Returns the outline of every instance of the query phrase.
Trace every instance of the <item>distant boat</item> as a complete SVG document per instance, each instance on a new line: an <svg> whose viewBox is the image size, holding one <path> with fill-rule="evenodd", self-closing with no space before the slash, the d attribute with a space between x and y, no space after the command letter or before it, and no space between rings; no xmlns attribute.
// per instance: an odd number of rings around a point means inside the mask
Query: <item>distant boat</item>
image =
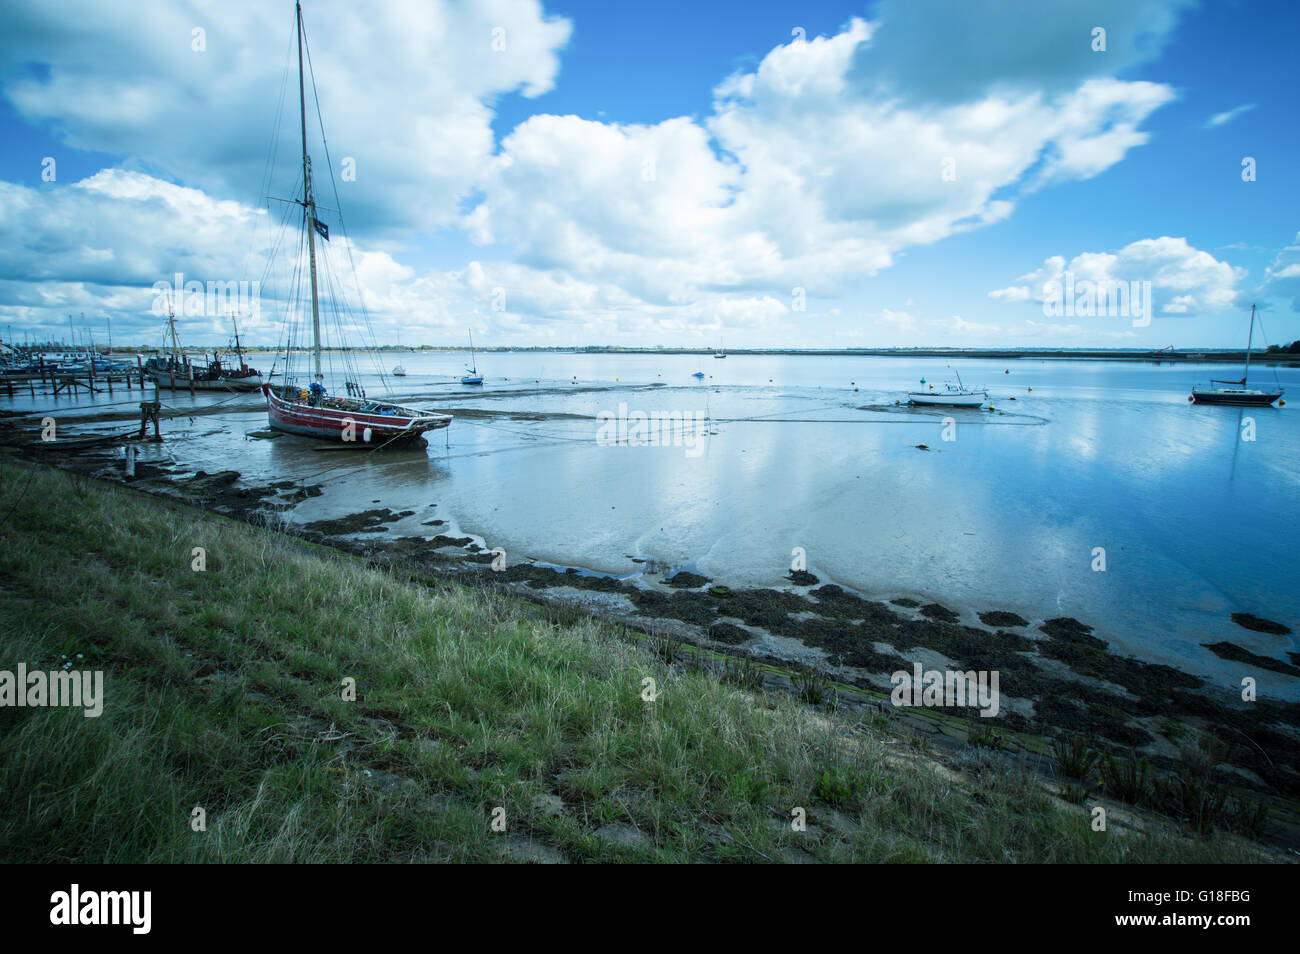
<svg viewBox="0 0 1300 954"><path fill-rule="evenodd" d="M286 333L285 348L286 370L283 384L262 386L267 402L268 424L274 430L362 447L403 446L420 440L426 431L447 427L453 419L447 415L368 399L358 381L345 370L346 397L330 395L325 388L322 365L321 312L317 282L316 235L328 242L328 227L318 219L312 188L312 165L307 149L303 56L305 35L300 4L295 4L302 139L302 197L299 203L303 209L302 227L306 240L312 324L312 376L307 388L299 388L291 372L292 336ZM343 360L350 360L344 348Z"/></svg>
<svg viewBox="0 0 1300 954"><path fill-rule="evenodd" d="M714 359L724 359L728 356L725 351L725 347L720 345L719 349L715 351L713 355Z"/></svg>
<svg viewBox="0 0 1300 954"><path fill-rule="evenodd" d="M395 377L405 377L407 373L403 365L399 362L392 370L391 374ZM397 346L400 352L401 347L400 342L400 336L397 337Z"/></svg>
<svg viewBox="0 0 1300 954"><path fill-rule="evenodd" d="M703 379L705 376L704 372L702 370L692 373L692 377L699 379Z"/></svg>
<svg viewBox="0 0 1300 954"><path fill-rule="evenodd" d="M472 340L472 332L470 332L471 360L471 364L467 366L467 373L461 377L460 382L464 385L483 385L483 377L477 370L475 353Z"/></svg>
<svg viewBox="0 0 1300 954"><path fill-rule="evenodd" d="M943 406L981 408L988 398L987 389L966 388L961 381L958 371L958 385L945 383L943 390L937 391L930 384L930 391L908 392L909 404L927 406Z"/></svg>
<svg viewBox="0 0 1300 954"><path fill-rule="evenodd" d="M1255 322L1255 305L1252 305L1251 321L1242 379L1238 381L1226 381L1211 379L1211 384L1237 385L1233 387L1226 387L1202 389L1194 387L1189 399L1193 403L1248 406L1270 406L1284 394L1282 389L1266 391L1247 387L1247 383L1253 337L1253 326Z"/></svg>
<svg viewBox="0 0 1300 954"><path fill-rule="evenodd" d="M166 356L152 357L144 364L143 371L156 386L175 390L216 391L226 392L257 391L262 387L262 375L256 370L244 364L236 323L235 328L235 349L239 364L237 368L225 366L214 352L212 360L205 365L200 365L192 360L179 345L173 312L169 301L168 328L172 347Z"/></svg>

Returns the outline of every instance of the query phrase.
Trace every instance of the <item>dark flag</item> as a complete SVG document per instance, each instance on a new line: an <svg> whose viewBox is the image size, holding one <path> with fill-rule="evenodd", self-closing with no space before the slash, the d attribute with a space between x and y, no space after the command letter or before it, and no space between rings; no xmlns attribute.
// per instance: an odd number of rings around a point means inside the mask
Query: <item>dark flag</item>
<svg viewBox="0 0 1300 954"><path fill-rule="evenodd" d="M313 218L313 223L315 230L325 241L329 241L329 230L327 224L318 219Z"/></svg>

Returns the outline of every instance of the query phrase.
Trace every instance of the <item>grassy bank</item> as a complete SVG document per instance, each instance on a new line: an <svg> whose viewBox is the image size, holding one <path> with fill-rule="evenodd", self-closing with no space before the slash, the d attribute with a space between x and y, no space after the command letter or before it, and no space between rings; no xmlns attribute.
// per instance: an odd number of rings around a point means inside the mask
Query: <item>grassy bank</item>
<svg viewBox="0 0 1300 954"><path fill-rule="evenodd" d="M1207 839L1112 805L1107 832L1091 830L1089 808L1055 798L1043 780L980 750L942 758L864 714L816 712L786 696L743 692L708 672L668 664L612 626L589 620L555 625L531 604L450 583L419 582L326 549L68 474L6 459L0 469L0 622L5 638L0 670L74 667L105 671L104 714L92 719L71 708L0 708L0 857L5 860L166 861L706 860L1179 862L1260 860L1249 843L1221 834ZM807 811L808 830L791 830L793 808ZM206 812L206 832L190 824L196 806ZM206 570L193 570L195 547L206 550ZM657 699L644 701L645 679L654 679ZM356 701L343 699L347 679L355 680Z"/></svg>

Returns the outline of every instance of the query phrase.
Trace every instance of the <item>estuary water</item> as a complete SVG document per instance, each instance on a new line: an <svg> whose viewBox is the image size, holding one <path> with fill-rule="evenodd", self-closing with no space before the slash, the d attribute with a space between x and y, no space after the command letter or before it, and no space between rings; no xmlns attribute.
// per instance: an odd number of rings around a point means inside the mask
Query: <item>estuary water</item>
<svg viewBox="0 0 1300 954"><path fill-rule="evenodd" d="M644 573L647 561L704 574L728 585L781 586L798 553L814 575L871 597L938 601L974 620L973 611L1005 608L1035 621L1061 615L1076 616L1124 651L1236 685L1242 666L1220 661L1201 644L1225 639L1277 659L1300 649L1297 637L1254 633L1230 621L1231 612L1249 612L1300 629L1295 553L1300 514L1300 421L1291 407L1249 409L1188 404L1191 386L1240 372L1221 364L839 356L479 354L484 388L459 385L465 355L440 353L387 354L385 365L404 364L409 376L391 380L393 398L456 415L421 451L347 452L295 437L268 438L261 399L162 394L173 409L223 402L221 413L164 422L165 442L141 452L197 470L237 469L252 483L295 478L324 485L324 495L298 504L292 519L305 522L380 506L416 514L389 526L391 535L469 535L486 547L504 547L510 564L528 559L622 575ZM601 421L670 412L701 422L697 440L642 447L610 441ZM957 378L989 389L992 411L903 407L907 391ZM1279 383L1300 401L1300 368L1256 366L1251 383ZM1260 675L1260 685L1293 700L1300 695L1292 677ZM84 410L88 401L61 400L61 411ZM365 382L372 398L381 390L376 377Z"/></svg>

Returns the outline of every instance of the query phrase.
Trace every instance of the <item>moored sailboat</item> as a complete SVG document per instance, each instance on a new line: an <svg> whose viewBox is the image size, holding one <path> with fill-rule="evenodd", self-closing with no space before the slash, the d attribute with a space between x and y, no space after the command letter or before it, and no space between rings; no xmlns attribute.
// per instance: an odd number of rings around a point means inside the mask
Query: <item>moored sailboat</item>
<svg viewBox="0 0 1300 954"><path fill-rule="evenodd" d="M1270 390L1253 389L1248 387L1248 377L1255 319L1255 305L1252 304L1251 321L1242 379L1238 381L1211 380L1210 384L1231 385L1227 387L1201 389L1194 386L1188 400L1194 403L1245 406L1270 406L1281 398L1284 392L1281 388Z"/></svg>
<svg viewBox="0 0 1300 954"><path fill-rule="evenodd" d="M144 373L157 387L178 390L235 392L260 390L263 382L260 372L247 366L244 361L236 324L234 340L238 366L227 366L215 352L211 361L204 365L198 364L180 347L176 331L174 313L169 304L168 317L168 329L171 345L166 354L149 358L143 366Z"/></svg>
<svg viewBox="0 0 1300 954"><path fill-rule="evenodd" d="M417 441L428 431L448 427L451 416L370 399L354 373L345 380L346 397L332 396L325 387L322 360L321 311L317 277L316 235L329 241L329 228L317 218L317 208L313 194L311 161L307 144L303 51L304 35L301 4L296 4L295 20L298 57L302 154L302 198L293 200L303 208L302 227L306 237L312 325L312 374L308 388L300 388L288 371L292 346L291 335L286 331L285 353L286 369L284 384L264 386L270 428L288 433L363 446L398 446Z"/></svg>
<svg viewBox="0 0 1300 954"><path fill-rule="evenodd" d="M483 377L478 371L476 365L476 358L472 338L472 332L470 332L471 363L466 368L466 374L461 377L460 382L463 385L483 385Z"/></svg>

